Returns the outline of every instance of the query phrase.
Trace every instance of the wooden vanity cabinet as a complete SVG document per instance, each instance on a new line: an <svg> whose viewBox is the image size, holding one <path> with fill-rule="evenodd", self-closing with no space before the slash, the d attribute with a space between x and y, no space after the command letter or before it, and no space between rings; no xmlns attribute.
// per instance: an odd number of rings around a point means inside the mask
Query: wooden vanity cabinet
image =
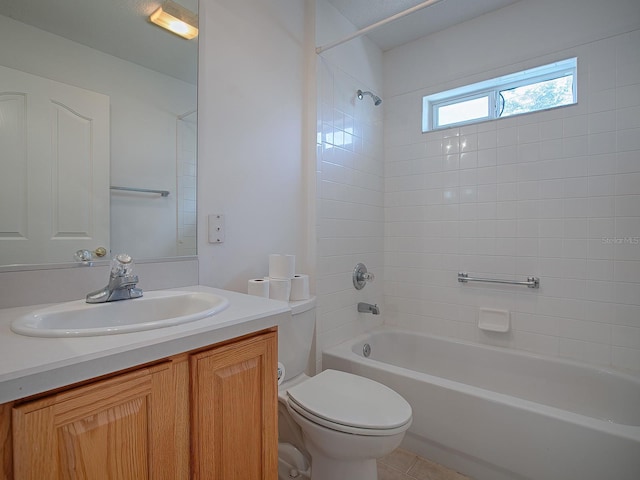
<svg viewBox="0 0 640 480"><path fill-rule="evenodd" d="M191 387L191 450L193 462L192 477L199 480L277 480L277 344L275 334L271 336L261 336L194 354L190 357Z"/></svg>
<svg viewBox="0 0 640 480"><path fill-rule="evenodd" d="M273 329L195 351L182 354L154 364L40 397L34 400L0 405L0 480L142 480L146 479L187 480L277 480L277 334Z"/></svg>
<svg viewBox="0 0 640 480"><path fill-rule="evenodd" d="M15 479L35 480L56 479L138 479L155 478L168 480L172 478L172 439L175 426L173 413L175 404L171 388L172 380L171 363L165 363L134 371L17 406L13 410L12 420L14 471Z"/></svg>

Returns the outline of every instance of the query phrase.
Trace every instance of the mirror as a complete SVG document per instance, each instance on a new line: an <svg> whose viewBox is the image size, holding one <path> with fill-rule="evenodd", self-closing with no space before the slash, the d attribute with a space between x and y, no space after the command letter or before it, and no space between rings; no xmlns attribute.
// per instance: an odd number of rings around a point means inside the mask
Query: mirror
<svg viewBox="0 0 640 480"><path fill-rule="evenodd" d="M162 4L162 0L0 0L0 222L0 266L71 263L77 250L104 247L113 254L125 252L137 259L154 259L196 254L197 61L198 39L186 40L151 23L148 17ZM197 0L176 0L180 5L197 14Z"/></svg>

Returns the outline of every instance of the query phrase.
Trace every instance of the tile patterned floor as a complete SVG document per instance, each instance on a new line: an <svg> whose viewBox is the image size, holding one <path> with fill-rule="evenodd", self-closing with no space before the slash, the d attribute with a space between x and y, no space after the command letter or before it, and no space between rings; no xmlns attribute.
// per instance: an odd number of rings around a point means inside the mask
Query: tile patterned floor
<svg viewBox="0 0 640 480"><path fill-rule="evenodd" d="M402 449L398 449L390 454L378 460L378 480L473 480L468 477L449 469L429 460L420 457L409 451Z"/></svg>

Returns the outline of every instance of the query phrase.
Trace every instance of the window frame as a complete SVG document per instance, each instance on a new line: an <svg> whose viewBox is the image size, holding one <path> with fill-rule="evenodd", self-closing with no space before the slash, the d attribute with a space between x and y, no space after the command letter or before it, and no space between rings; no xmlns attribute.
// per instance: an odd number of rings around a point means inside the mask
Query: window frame
<svg viewBox="0 0 640 480"><path fill-rule="evenodd" d="M422 133L492 120L510 117L577 104L577 57L573 57L564 60L491 79L486 81L468 85L454 89L423 97L422 128ZM573 102L561 105L509 115L505 117L501 117L499 97L502 91L561 78L568 76L572 77L572 88ZM475 99L485 97L489 98L488 115L484 117L440 125L438 112L440 108Z"/></svg>
<svg viewBox="0 0 640 480"><path fill-rule="evenodd" d="M480 91L476 91L469 94L462 94L454 97L446 98L441 101L431 103L431 118L434 123L438 124L438 129L444 128L448 128L462 124L474 123L493 119L496 113L491 111L495 109L495 105L496 101L495 96L495 92L491 90L482 90ZM485 97L488 97L487 115L485 116L467 120L460 122L455 122L444 125L439 125L439 109L445 107Z"/></svg>

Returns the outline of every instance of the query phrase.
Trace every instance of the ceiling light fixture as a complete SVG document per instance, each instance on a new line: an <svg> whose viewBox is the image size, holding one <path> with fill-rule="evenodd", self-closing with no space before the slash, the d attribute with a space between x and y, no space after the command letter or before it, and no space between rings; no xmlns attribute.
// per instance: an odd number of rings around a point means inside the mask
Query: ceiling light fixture
<svg viewBox="0 0 640 480"><path fill-rule="evenodd" d="M153 23L174 33L186 39L192 39L198 36L198 15L194 13L182 6L170 0L167 0L156 10L150 15L149 20Z"/></svg>

